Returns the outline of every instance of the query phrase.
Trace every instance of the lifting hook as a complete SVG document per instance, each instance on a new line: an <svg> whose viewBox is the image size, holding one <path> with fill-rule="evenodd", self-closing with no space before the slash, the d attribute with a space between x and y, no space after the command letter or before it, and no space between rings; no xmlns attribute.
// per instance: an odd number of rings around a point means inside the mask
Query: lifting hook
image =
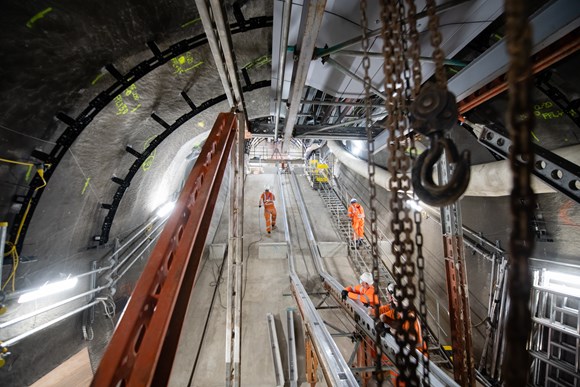
<svg viewBox="0 0 580 387"><path fill-rule="evenodd" d="M414 191L421 201L429 205L441 207L456 202L465 191L469 183L470 175L470 154L468 150L462 151L461 158L454 143L450 138L445 138L444 133L449 130L457 120L458 112L455 96L446 89L442 89L430 83L423 87L410 109L412 124L415 131L430 137L430 146L415 160L412 170L412 182ZM442 185L436 184L433 179L434 167L444 151L447 162L453 167L452 175L446 184Z"/></svg>

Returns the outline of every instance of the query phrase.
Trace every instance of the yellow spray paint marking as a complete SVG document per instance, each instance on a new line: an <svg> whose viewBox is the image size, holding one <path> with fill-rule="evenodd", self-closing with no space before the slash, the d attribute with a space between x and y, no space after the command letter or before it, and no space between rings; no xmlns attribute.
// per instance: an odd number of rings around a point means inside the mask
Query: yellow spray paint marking
<svg viewBox="0 0 580 387"><path fill-rule="evenodd" d="M91 179L90 177L88 178L87 178L84 184L84 186L81 192L81 195L84 195L85 192L88 187L89 183Z"/></svg>
<svg viewBox="0 0 580 387"><path fill-rule="evenodd" d="M205 126L205 123L202 121L201 121L197 123L198 126L202 128L206 127Z"/></svg>
<svg viewBox="0 0 580 387"><path fill-rule="evenodd" d="M100 78L104 76L104 73L100 73L100 75L99 73L91 83L91 85L95 85L98 81Z"/></svg>
<svg viewBox="0 0 580 387"><path fill-rule="evenodd" d="M196 18L196 19L191 20L181 25L181 28L184 28L190 25L191 25L195 24L201 20L200 18Z"/></svg>
<svg viewBox="0 0 580 387"><path fill-rule="evenodd" d="M147 158L144 162L142 166L143 171L148 171L151 167L153 163L156 153L156 148ZM158 135L154 135L149 138L145 141L143 149L146 150L149 146L152 140L153 141L157 136Z"/></svg>
<svg viewBox="0 0 580 387"><path fill-rule="evenodd" d="M133 113L142 106L138 101L140 100L140 96L136 89L136 85L132 84L121 94L115 97L114 101L117 108L117 115L124 115L130 112ZM137 103L130 111L128 104L132 104ZM124 101L127 100L127 102Z"/></svg>
<svg viewBox="0 0 580 387"><path fill-rule="evenodd" d="M44 10L38 13L31 18L26 24L26 25L28 28L32 28L32 25L38 20L42 18L53 10L51 7L49 7Z"/></svg>
<svg viewBox="0 0 580 387"><path fill-rule="evenodd" d="M538 137L537 137L533 131L531 131L531 133L534 139L539 143L540 141Z"/></svg>
<svg viewBox="0 0 580 387"><path fill-rule="evenodd" d="M244 68L249 69L254 67L258 68L271 63L271 56L267 55L264 55L248 63L244 66Z"/></svg>
<svg viewBox="0 0 580 387"><path fill-rule="evenodd" d="M550 101L545 101L547 102L542 102L534 105L533 108L535 116L540 119L547 120L558 119L563 117L566 113L573 117L579 116L575 109L571 109L566 112L560 109L555 110L545 111L545 110L553 108L554 104Z"/></svg>
<svg viewBox="0 0 580 387"><path fill-rule="evenodd" d="M203 61L195 62L195 61L191 52L186 52L185 54L171 60L175 75L176 74L182 74L186 72L194 69L199 66L203 64Z"/></svg>

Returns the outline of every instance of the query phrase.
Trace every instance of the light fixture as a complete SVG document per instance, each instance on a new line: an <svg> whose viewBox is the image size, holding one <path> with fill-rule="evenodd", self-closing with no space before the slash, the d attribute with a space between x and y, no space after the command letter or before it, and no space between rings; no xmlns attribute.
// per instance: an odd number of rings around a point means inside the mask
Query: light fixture
<svg viewBox="0 0 580 387"><path fill-rule="evenodd" d="M544 276L544 282L547 287L554 290L571 296L580 298L580 276L565 273L549 271L545 271Z"/></svg>
<svg viewBox="0 0 580 387"><path fill-rule="evenodd" d="M352 151L354 155L359 156L362 154L362 150L364 149L364 142L362 141L351 141L352 147Z"/></svg>
<svg viewBox="0 0 580 387"><path fill-rule="evenodd" d="M159 218L163 218L169 215L173 210L175 208L176 202L166 202L166 203L162 205L157 209L156 214Z"/></svg>
<svg viewBox="0 0 580 387"><path fill-rule="evenodd" d="M77 277L72 277L62 281L52 283L48 283L33 291L25 293L18 298L18 303L25 303L31 301L71 289L77 285L78 279Z"/></svg>

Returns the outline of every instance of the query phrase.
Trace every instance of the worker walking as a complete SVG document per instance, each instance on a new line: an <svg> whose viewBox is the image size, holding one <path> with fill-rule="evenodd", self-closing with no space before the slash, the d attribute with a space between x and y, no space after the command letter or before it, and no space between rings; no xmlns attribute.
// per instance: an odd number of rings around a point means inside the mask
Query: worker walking
<svg viewBox="0 0 580 387"><path fill-rule="evenodd" d="M343 290L341 294L344 301L347 297L354 300L359 301L366 306L372 306L377 305L378 301L373 284L373 275L369 272L364 272L359 279L360 284L355 286L354 288L351 286L347 287Z"/></svg>
<svg viewBox="0 0 580 387"><path fill-rule="evenodd" d="M275 195L270 191L270 187L266 186L264 191L260 197L259 205L260 209L264 204L264 215L266 222L266 231L270 234L272 229L276 229L276 218L277 214L276 209L274 203L275 199Z"/></svg>
<svg viewBox="0 0 580 387"><path fill-rule="evenodd" d="M357 248L363 244L365 215L363 207L359 204L355 198L351 198L351 204L348 209L348 215L352 222L353 234L354 248Z"/></svg>

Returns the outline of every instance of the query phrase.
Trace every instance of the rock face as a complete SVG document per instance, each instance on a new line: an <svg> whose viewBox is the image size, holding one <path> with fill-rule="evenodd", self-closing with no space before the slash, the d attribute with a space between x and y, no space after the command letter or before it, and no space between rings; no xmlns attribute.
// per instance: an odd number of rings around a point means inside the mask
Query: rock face
<svg viewBox="0 0 580 387"><path fill-rule="evenodd" d="M153 55L146 42L154 41L162 51L181 41L204 33L194 2L162 0L123 2L103 1L22 3L14 0L4 5L0 17L0 78L0 157L12 160L39 163L30 155L34 149L50 154L68 126L54 118L59 111L76 118L96 96L116 81L104 67L111 63L122 75ZM191 110L179 93L185 92L197 106L224 93L209 47L204 44L174 58L126 88L91 121L66 152L43 191L23 241L22 262L17 272L16 289L36 287L60 274L75 274L88 271L90 261L102 259L108 250L98 246L92 237L100 234L106 211L100 205L112 202L119 185L110 180L113 176L124 178L136 158L124 149L129 145L140 153L165 129L150 116L154 113L170 124ZM145 221L155 209L181 188L181 182L195 159L189 156L203 144L204 133L210 130L218 112L230 110L227 102L220 102L187 121L161 143L134 176L119 205L110 233L111 240L126 235ZM78 317L18 343L11 350L15 355L8 359L8 366L0 370L0 385L29 385L84 346ZM239 68L246 66L252 83L270 79L271 28L235 34L233 40ZM9 222L9 235L16 216L22 205L14 201L15 195L26 195L37 168L3 163L0 167L0 220ZM269 87L247 93L246 98L249 119L268 115ZM271 1L259 1L241 8L246 18L271 15ZM3 332L3 340L18 334ZM229 20L235 21L228 1ZM38 325L47 320L39 318L33 323Z"/></svg>

